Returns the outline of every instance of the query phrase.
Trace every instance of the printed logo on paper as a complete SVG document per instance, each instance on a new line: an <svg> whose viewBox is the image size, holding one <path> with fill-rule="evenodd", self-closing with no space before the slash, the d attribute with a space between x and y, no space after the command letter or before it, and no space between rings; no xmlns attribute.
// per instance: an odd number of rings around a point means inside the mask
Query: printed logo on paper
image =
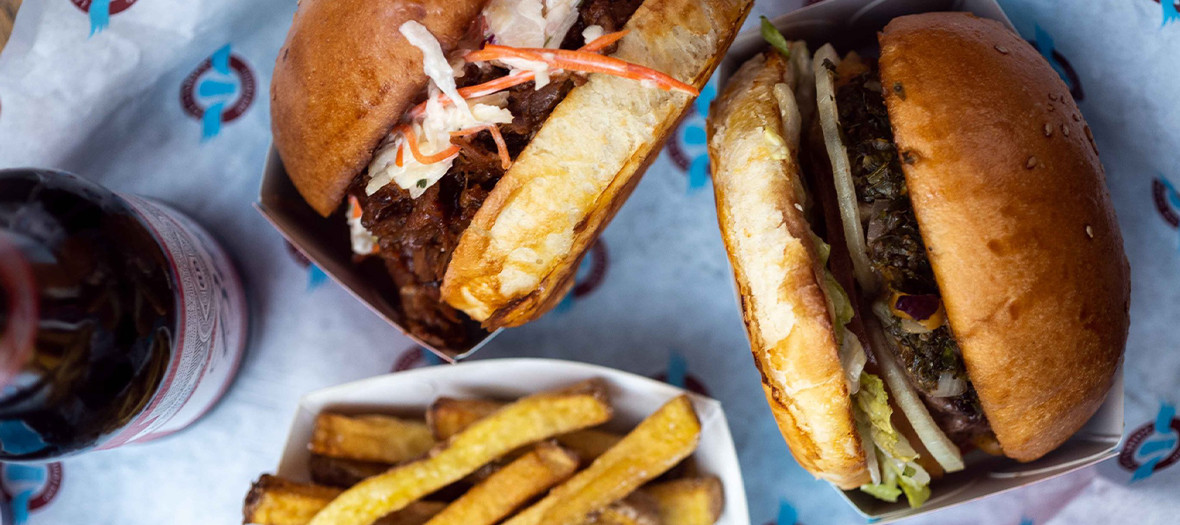
<svg viewBox="0 0 1180 525"><path fill-rule="evenodd" d="M796 525L798 522L798 514L794 507L785 499L781 499L780 502L777 516L775 521L767 521L765 525ZM823 0L812 0L816 2Z"/></svg>
<svg viewBox="0 0 1180 525"><path fill-rule="evenodd" d="M90 37L102 31L108 27L110 16L117 14L129 8L136 3L137 0L69 0L79 9L88 14L90 22Z"/></svg>
<svg viewBox="0 0 1180 525"><path fill-rule="evenodd" d="M1123 449L1118 458L1119 465L1132 473L1131 482L1143 480L1160 470L1168 467L1180 460L1180 418L1176 418L1176 411L1174 406L1167 403L1162 403L1154 421L1144 424L1128 435Z"/></svg>
<svg viewBox="0 0 1180 525"><path fill-rule="evenodd" d="M443 362L437 355L425 348L418 345L414 345L403 351L395 361L393 366L390 372L399 372L416 368L420 368L440 364Z"/></svg>
<svg viewBox="0 0 1180 525"><path fill-rule="evenodd" d="M303 252L288 241L284 241L284 245L288 253L297 264L308 271L308 279L306 291L310 292L318 288L328 280L327 274L310 260Z"/></svg>
<svg viewBox="0 0 1180 525"><path fill-rule="evenodd" d="M27 523L29 513L46 506L52 501L59 491L63 480L63 471L60 463L51 463L43 465L8 463L0 465L0 489L9 503L15 524Z"/></svg>
<svg viewBox="0 0 1180 525"><path fill-rule="evenodd" d="M703 382L689 372L688 367L688 363L684 356L677 351L673 350L669 355L666 371L653 376L654 379L665 382L673 386L680 388L705 396L709 396L709 393Z"/></svg>
<svg viewBox="0 0 1180 525"><path fill-rule="evenodd" d="M575 283L571 290L553 310L560 312L566 311L571 308L575 300L583 298L594 292L604 281L609 263L609 257L605 242L601 238L596 240L583 258L575 275Z"/></svg>
<svg viewBox="0 0 1180 525"><path fill-rule="evenodd" d="M1174 0L1167 0L1163 1L1159 0L1153 0L1160 5L1163 13L1161 27L1167 26L1169 23L1180 20L1180 1Z"/></svg>
<svg viewBox="0 0 1180 525"><path fill-rule="evenodd" d="M709 178L709 162L707 154L707 138L705 128L705 119L710 104L717 96L716 81L711 81L702 89L700 94L674 132L672 139L668 141L666 150L673 163L688 176L687 192L691 194L705 186Z"/></svg>
<svg viewBox="0 0 1180 525"><path fill-rule="evenodd" d="M1028 40L1060 76L1070 90L1070 94L1076 102L1082 102L1084 98L1084 92L1079 77L1069 61L1055 47L1053 39L1039 24L1035 26L1034 40Z"/></svg>
<svg viewBox="0 0 1180 525"><path fill-rule="evenodd" d="M190 116L200 121L202 125L202 140L208 140L218 135L223 125L233 121L242 116L250 106L256 94L256 81L252 70L241 56L232 53L231 45L227 44L214 53L185 78L180 89L180 98L183 109Z"/></svg>
<svg viewBox="0 0 1180 525"><path fill-rule="evenodd" d="M1180 194L1168 179L1161 176L1156 178L1152 182L1152 188L1153 200L1157 210L1164 221L1173 228L1180 228Z"/></svg>

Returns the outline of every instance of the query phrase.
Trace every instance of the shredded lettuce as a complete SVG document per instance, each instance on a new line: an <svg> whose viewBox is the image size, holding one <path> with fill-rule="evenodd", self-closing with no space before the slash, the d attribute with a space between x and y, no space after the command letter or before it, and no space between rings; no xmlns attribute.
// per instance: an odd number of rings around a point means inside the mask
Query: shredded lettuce
<svg viewBox="0 0 1180 525"><path fill-rule="evenodd" d="M870 430L873 442L884 452L891 457L906 461L911 461L916 458L917 454L897 431L893 426L891 421L892 409L888 403L888 395L885 390L884 382L876 375L866 373L861 376L861 387L856 397L857 404L871 425Z"/></svg>
<svg viewBox="0 0 1180 525"><path fill-rule="evenodd" d="M857 417L862 418L868 423L870 435L881 470L881 479L879 483L872 483L861 486L861 490L880 499L892 502L903 492L910 506L916 509L930 497L930 475L916 462L917 454L907 440L893 426L891 420L892 413L883 381L877 375L862 373L860 380L860 389L855 395Z"/></svg>
<svg viewBox="0 0 1180 525"><path fill-rule="evenodd" d="M849 296L838 282L830 271L825 271L825 278L829 299L832 303L835 322L836 327L843 327L847 325L855 315Z"/></svg>
<svg viewBox="0 0 1180 525"><path fill-rule="evenodd" d="M761 35L768 43L782 54L785 58L789 58L791 54L789 44L784 37L770 21L766 16L761 16Z"/></svg>
<svg viewBox="0 0 1180 525"><path fill-rule="evenodd" d="M861 490L879 499L889 502L896 502L898 497L902 494L902 490L895 485L888 485L882 483L878 484L867 484L860 487Z"/></svg>
<svg viewBox="0 0 1180 525"><path fill-rule="evenodd" d="M824 284L834 327L837 333L837 342L842 343L844 330L842 330L855 314L850 299L845 291L828 268L828 263L832 247L813 232L809 232L820 260L820 264L824 269Z"/></svg>

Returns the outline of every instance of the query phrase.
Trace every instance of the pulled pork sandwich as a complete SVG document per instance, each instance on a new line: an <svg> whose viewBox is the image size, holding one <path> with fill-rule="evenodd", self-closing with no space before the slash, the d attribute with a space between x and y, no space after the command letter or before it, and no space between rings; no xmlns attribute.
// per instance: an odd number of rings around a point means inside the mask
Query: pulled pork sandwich
<svg viewBox="0 0 1180 525"><path fill-rule="evenodd" d="M842 60L829 44L811 55L803 42L789 42L764 19L763 32L771 47L743 64L712 106L707 125L719 222L740 291L749 338L769 404L796 459L812 473L845 489L859 488L883 500L896 501L903 493L912 507L928 499L930 478L964 468L963 453L974 448L1027 462L1044 456L1078 431L1104 401L1122 355L1128 331L1129 269L1095 145L1065 84L1031 46L997 22L962 13L930 13L893 19L879 35L880 60L868 60L850 52Z"/></svg>
<svg viewBox="0 0 1180 525"><path fill-rule="evenodd" d="M439 348L460 348L486 330L526 323L556 305L572 284L578 261L626 198L664 139L705 83L751 7L752 0L302 0L278 58L271 88L274 144L295 187L314 210L327 217L343 209L356 257L379 256L397 287L405 328L418 338Z"/></svg>

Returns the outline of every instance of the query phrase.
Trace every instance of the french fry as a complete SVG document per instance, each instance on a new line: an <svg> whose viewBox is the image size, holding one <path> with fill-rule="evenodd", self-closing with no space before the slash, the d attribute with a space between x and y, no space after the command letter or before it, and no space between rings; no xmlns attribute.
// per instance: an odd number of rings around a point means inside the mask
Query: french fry
<svg viewBox="0 0 1180 525"><path fill-rule="evenodd" d="M642 422L617 444L597 459L586 469L552 490L544 499L507 521L504 525L577 525L590 514L626 496L643 484L671 468L695 449L699 439L700 423L689 399L684 395L670 401Z"/></svg>
<svg viewBox="0 0 1180 525"><path fill-rule="evenodd" d="M558 436L556 439L561 445L575 452L588 464L614 446L622 439L621 435L610 432L594 429L586 429Z"/></svg>
<svg viewBox="0 0 1180 525"><path fill-rule="evenodd" d="M481 399L460 399L445 397L440 397L429 407L426 413L426 423L436 440L442 441L457 433L471 424L487 416L503 407L506 403Z"/></svg>
<svg viewBox="0 0 1180 525"><path fill-rule="evenodd" d="M577 455L554 444L544 442L537 445L529 452L489 476L451 504L429 521L427 525L493 525L535 496L566 479L578 468Z"/></svg>
<svg viewBox="0 0 1180 525"><path fill-rule="evenodd" d="M654 498L641 492L635 492L623 500L613 503L602 509L592 513L582 521L582 525L680 525L679 523L661 521L659 511Z"/></svg>
<svg viewBox="0 0 1180 525"><path fill-rule="evenodd" d="M259 525L306 525L314 515L342 491L333 488L293 482L269 475L263 475L252 487L247 497L243 511L244 517L243 523L249 523ZM422 525L446 506L444 502L421 501L416 502L397 512L377 520L373 525Z"/></svg>
<svg viewBox="0 0 1180 525"><path fill-rule="evenodd" d="M481 399L459 399L443 397L436 400L427 411L426 421L436 439L443 440L471 424L503 407L504 403ZM619 434L593 429L585 429L556 437L557 441L563 446L577 453L586 464L592 461L618 442L621 438Z"/></svg>
<svg viewBox="0 0 1180 525"><path fill-rule="evenodd" d="M566 389L527 396L472 424L432 450L426 458L395 467L384 473L365 480L347 490L321 510L311 521L311 525L367 525L379 517L398 510L418 499L462 478L485 464L527 444L602 423L613 416L605 385L601 380L590 380Z"/></svg>
<svg viewBox="0 0 1180 525"><path fill-rule="evenodd" d="M700 478L687 478L650 485L639 491L653 497L656 502L661 520L664 524L687 525L713 525L720 518L723 508L723 497L722 484L717 477L702 477Z"/></svg>
<svg viewBox="0 0 1180 525"><path fill-rule="evenodd" d="M263 475L253 485L245 500L243 512L244 522L262 525L304 525L322 508L342 491L330 487L290 482L271 475Z"/></svg>
<svg viewBox="0 0 1180 525"><path fill-rule="evenodd" d="M309 448L313 453L330 457L394 464L418 458L426 453L435 444L430 430L425 423L381 415L351 416L325 412L317 416Z"/></svg>
<svg viewBox="0 0 1180 525"><path fill-rule="evenodd" d="M386 463L380 463L341 458L328 457L313 453L310 457L308 466L312 481L318 484L335 487L346 488L358 483L364 479L384 472L394 465Z"/></svg>

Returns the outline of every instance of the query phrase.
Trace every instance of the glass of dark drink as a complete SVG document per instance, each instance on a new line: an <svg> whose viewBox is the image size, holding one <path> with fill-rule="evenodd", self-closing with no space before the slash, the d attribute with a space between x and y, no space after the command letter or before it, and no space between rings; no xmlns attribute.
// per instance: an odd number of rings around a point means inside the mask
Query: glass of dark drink
<svg viewBox="0 0 1180 525"><path fill-rule="evenodd" d="M183 429L212 407L232 381L245 346L247 308L238 276L228 256L205 231L181 214L161 204L128 195L118 195L78 177L53 170L0 170L0 461L47 460L86 451L153 439Z"/></svg>

